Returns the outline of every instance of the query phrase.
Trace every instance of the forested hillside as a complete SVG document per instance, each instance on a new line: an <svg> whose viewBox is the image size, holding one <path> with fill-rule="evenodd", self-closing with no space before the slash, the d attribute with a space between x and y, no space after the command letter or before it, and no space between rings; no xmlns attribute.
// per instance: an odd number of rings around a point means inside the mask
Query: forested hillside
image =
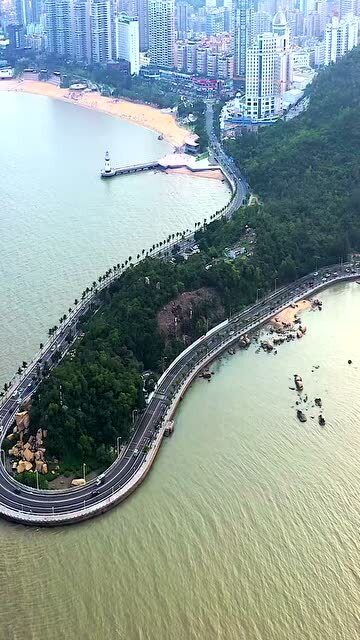
<svg viewBox="0 0 360 640"><path fill-rule="evenodd" d="M62 458L72 457L76 463L83 461L105 464L117 436L128 437L133 409L144 406L142 371L149 369L158 374L184 346L225 315L255 300L258 289L264 292L273 286L275 277L279 284L315 269L315 262L326 264L345 258L350 249L360 249L360 190L359 186L360 134L360 50L356 49L335 66L322 71L312 89L309 109L299 119L279 124L256 135L247 135L229 145L231 152L247 174L252 188L261 198L261 205L242 208L231 221L219 220L208 225L205 231L198 231L196 238L202 251L185 261L174 253L174 263L148 258L135 267L130 267L101 297L98 312L84 323L84 335L71 356L67 356L42 384L34 400L31 416L31 427L34 432L40 425L48 431L46 446L49 452ZM172 301L175 312L184 292L195 292L199 302L173 336L165 336L159 327L158 313ZM236 245L247 248L234 259L225 249ZM206 297L200 294L205 287Z"/></svg>
<svg viewBox="0 0 360 640"><path fill-rule="evenodd" d="M319 263L335 262L352 248L360 248L360 48L358 47L336 64L323 70L309 90L311 98L307 111L297 118L287 122L281 122L256 134L246 134L236 141L228 143L229 150L248 177L251 187L260 197L263 203L254 223L258 232L257 257L260 265L269 276L285 259L294 268L302 272L312 269L315 263L314 256L320 256Z"/></svg>

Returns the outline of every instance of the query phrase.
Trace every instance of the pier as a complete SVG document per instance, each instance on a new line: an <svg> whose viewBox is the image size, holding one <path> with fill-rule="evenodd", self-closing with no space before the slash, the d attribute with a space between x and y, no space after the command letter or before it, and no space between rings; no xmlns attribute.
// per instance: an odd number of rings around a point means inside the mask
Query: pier
<svg viewBox="0 0 360 640"><path fill-rule="evenodd" d="M106 169L106 166L101 172L101 178L109 178L120 175L132 174L135 173L152 170L161 168L158 161L154 161L152 162L144 163L140 164L128 165L121 167Z"/></svg>
<svg viewBox="0 0 360 640"><path fill-rule="evenodd" d="M199 173L218 170L222 172L227 180L227 177L219 164L202 164L193 157L178 153L170 154L158 160L148 162L139 164L127 165L120 167L111 167L109 152L107 151L105 155L105 159L104 168L100 171L101 178L111 178L115 176L125 175L143 172L153 170L159 170L164 171L178 169L186 169L191 172L195 173Z"/></svg>

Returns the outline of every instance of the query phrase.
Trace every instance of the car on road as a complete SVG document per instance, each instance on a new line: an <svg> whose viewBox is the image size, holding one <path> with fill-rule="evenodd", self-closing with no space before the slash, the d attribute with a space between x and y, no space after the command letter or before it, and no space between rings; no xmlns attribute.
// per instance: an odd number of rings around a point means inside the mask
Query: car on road
<svg viewBox="0 0 360 640"><path fill-rule="evenodd" d="M135 448L133 454L134 458L135 457L138 455L139 451L137 448Z"/></svg>
<svg viewBox="0 0 360 640"><path fill-rule="evenodd" d="M105 474L103 473L104 474L99 475L97 479L96 480L96 485L99 486L103 483L105 478Z"/></svg>
<svg viewBox="0 0 360 640"><path fill-rule="evenodd" d="M19 487L15 487L14 489L14 493L18 495L22 494L21 493L21 491Z"/></svg>
<svg viewBox="0 0 360 640"><path fill-rule="evenodd" d="M95 497L99 495L99 491L97 490L95 490L91 492L91 497Z"/></svg>

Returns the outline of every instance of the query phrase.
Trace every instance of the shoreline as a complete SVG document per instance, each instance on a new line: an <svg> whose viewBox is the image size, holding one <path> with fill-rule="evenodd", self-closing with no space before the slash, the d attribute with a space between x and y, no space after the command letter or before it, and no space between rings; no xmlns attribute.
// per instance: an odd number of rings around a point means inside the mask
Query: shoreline
<svg viewBox="0 0 360 640"><path fill-rule="evenodd" d="M137 125L151 130L158 134L163 136L165 140L175 147L181 147L189 136L189 131L180 126L172 114L166 113L155 107L141 103L128 101L121 98L109 98L92 91L84 92L71 91L67 89L63 89L49 82L34 80L13 79L0 81L0 91L27 93L55 99L124 119Z"/></svg>

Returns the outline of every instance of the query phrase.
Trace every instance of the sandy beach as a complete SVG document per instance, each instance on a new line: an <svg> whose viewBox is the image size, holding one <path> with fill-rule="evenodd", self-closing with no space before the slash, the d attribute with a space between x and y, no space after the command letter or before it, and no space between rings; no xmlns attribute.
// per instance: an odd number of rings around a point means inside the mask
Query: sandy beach
<svg viewBox="0 0 360 640"><path fill-rule="evenodd" d="M194 177L200 178L213 179L217 180L224 181L224 177L220 169L214 169L204 170L200 172L195 173L190 169L186 167L180 167L176 168L172 168L166 169L166 173L188 175Z"/></svg>
<svg viewBox="0 0 360 640"><path fill-rule="evenodd" d="M294 324L296 317L299 317L299 314L310 309L312 305L310 300L305 299L296 303L293 308L291 305L276 315L270 322L274 325L282 326L282 323L286 323L292 325Z"/></svg>
<svg viewBox="0 0 360 640"><path fill-rule="evenodd" d="M138 125L151 129L160 134L170 143L176 147L181 147L189 135L188 131L180 126L173 115L151 106L127 101L122 99L115 99L102 96L96 92L81 92L62 89L51 83L33 80L5 80L0 82L0 91L15 91L36 94L72 103L87 108L103 112L114 116L123 118Z"/></svg>

